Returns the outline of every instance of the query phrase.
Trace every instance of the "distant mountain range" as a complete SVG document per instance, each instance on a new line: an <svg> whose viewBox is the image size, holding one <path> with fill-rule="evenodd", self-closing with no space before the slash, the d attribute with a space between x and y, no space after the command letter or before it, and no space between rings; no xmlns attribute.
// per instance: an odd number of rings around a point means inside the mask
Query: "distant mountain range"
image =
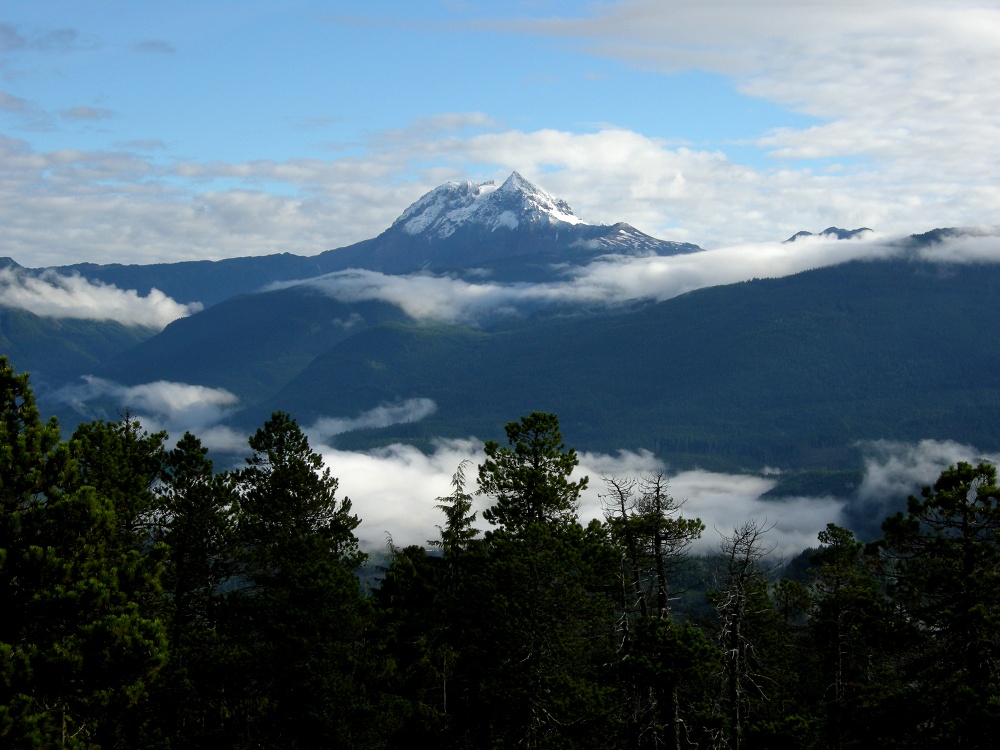
<svg viewBox="0 0 1000 750"><path fill-rule="evenodd" d="M403 440L426 446L435 436L497 436L504 423L535 409L558 412L568 442L583 450L650 449L674 465L753 470L765 466L814 471L855 471L860 467L859 440L944 438L1000 450L1000 350L993 335L1000 327L1000 265L990 263L932 264L916 252L962 234L946 228L901 240L891 259L845 262L788 276L701 289L658 302L639 299L611 305L571 296L581 270L598 261L610 269L638 258L698 254L696 245L658 240L624 224L594 225L581 222L568 206L514 173L503 184L465 182L442 185L411 205L382 235L312 257L281 255L139 266L82 264L51 269L146 294L155 287L181 303L202 302L206 309L173 322L161 331L107 322L71 321L0 307L0 344L18 369L30 370L44 408L68 425L95 415L114 418L126 405L110 394L73 408L60 390L87 374L129 387L161 380L225 389L239 398L239 408L227 412L226 423L249 431L277 408L289 411L306 425L322 417L349 417L382 406L429 398L436 408L417 422L358 430L337 436L338 446L362 448ZM426 319L413 311L419 301L432 305L445 282L491 313ZM830 228L813 237L801 231L789 240L857 239L871 230ZM406 281L411 307L390 296L358 292L356 287L388 286ZM33 274L7 259L2 272Z"/></svg>

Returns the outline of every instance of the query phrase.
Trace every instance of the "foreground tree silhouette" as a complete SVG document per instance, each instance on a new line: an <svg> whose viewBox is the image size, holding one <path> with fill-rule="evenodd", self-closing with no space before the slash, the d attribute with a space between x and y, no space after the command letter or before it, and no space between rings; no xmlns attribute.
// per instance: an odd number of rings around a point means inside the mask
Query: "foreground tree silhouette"
<svg viewBox="0 0 1000 750"><path fill-rule="evenodd" d="M670 496L665 473L657 472L639 480L617 477L605 477L605 516L613 542L618 546L622 560L619 609L622 671L628 744L632 747L683 747L697 731L690 714L705 713L703 705L693 710L682 709L682 693L719 669L718 649L698 630L690 626L680 627L670 619L671 578L685 559L687 549L705 528L700 519L688 519L680 516L681 505Z"/></svg>
<svg viewBox="0 0 1000 750"><path fill-rule="evenodd" d="M167 646L163 623L148 609L159 593L158 566L132 544L113 500L99 487L82 483L90 477L78 470L66 445L58 443L58 427L54 420L42 425L25 375L16 376L6 359L0 357L0 613L0 743L5 747L90 747L99 742L106 749L117 746L135 706L144 699L154 676L165 660ZM100 466L101 455L83 452L89 466Z"/></svg>
<svg viewBox="0 0 1000 750"><path fill-rule="evenodd" d="M366 724L358 718L364 707L363 683L356 678L361 662L360 647L367 608L354 572L364 559L353 532L360 520L352 513L350 500L336 500L337 483L294 420L278 411L249 439L252 454L236 477L238 490L237 525L241 551L237 558L240 589L230 596L230 638L243 649L234 666L235 683L231 687L241 696L236 726L230 728L243 745L295 748L364 745L358 739Z"/></svg>
<svg viewBox="0 0 1000 750"><path fill-rule="evenodd" d="M884 536L869 548L878 555L889 584L889 596L911 624L909 657L904 668L904 683L915 688L905 701L915 707L910 728L916 743L925 746L989 747L1000 728L1000 583L1000 494L995 466L984 462L975 466L962 462L944 471L932 487L924 487L920 497L909 497L907 513L898 513L883 523Z"/></svg>
<svg viewBox="0 0 1000 750"><path fill-rule="evenodd" d="M729 723L729 746L737 750L741 747L748 708L758 696L765 695L762 684L763 656L757 642L761 628L759 621L773 617L767 582L768 569L766 559L775 547L765 542L765 535L772 528L754 518L734 528L731 535L724 535L719 550L720 578L718 590L710 593L718 615L717 643L722 653L723 678L724 682L723 701Z"/></svg>
<svg viewBox="0 0 1000 750"><path fill-rule="evenodd" d="M170 659L160 678L157 691L158 721L173 748L222 747L224 739L220 717L225 713L224 682L220 667L225 664L228 645L219 628L225 605L223 590L231 583L236 546L233 512L236 504L236 493L232 476L226 473L215 474L207 450L195 436L187 432L166 456L162 484L156 489L159 501L156 538L167 545L169 553L164 572L164 588L167 595L170 645Z"/></svg>
<svg viewBox="0 0 1000 750"><path fill-rule="evenodd" d="M905 636L889 605L872 559L864 553L864 545L847 529L830 523L818 535L821 547L810 556L809 617L806 643L810 657L815 660L815 688L827 743L833 748L870 746L873 742L886 743L887 733L875 695L891 693L897 685L891 662L895 647Z"/></svg>
<svg viewBox="0 0 1000 750"><path fill-rule="evenodd" d="M564 446L556 415L536 412L506 426L509 447L485 443L486 460L479 470L480 492L496 501L482 516L494 526L486 535L486 558L479 582L480 650L469 659L479 666L479 710L485 718L478 744L496 739L528 747L608 745L611 680L607 679L613 652L613 605L607 594L612 588L616 556L603 526L595 521L585 529L577 520L576 509L587 479L571 480L570 476L578 461L574 451Z"/></svg>
<svg viewBox="0 0 1000 750"><path fill-rule="evenodd" d="M509 532L525 528L533 523L552 524L575 522L580 493L588 485L588 477L570 482L570 476L578 462L575 450L566 448L559 430L558 417L554 414L535 412L517 422L511 422L504 426L510 447L501 447L497 441L487 441L484 446L487 458L479 468L479 492L494 499L494 505L483 513L483 518Z"/></svg>

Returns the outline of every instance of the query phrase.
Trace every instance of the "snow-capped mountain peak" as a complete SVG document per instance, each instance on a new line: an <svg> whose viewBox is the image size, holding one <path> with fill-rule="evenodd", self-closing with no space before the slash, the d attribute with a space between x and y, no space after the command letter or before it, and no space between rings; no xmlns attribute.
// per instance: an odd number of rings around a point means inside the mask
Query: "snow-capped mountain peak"
<svg viewBox="0 0 1000 750"><path fill-rule="evenodd" d="M515 171L497 188L494 182L476 183L468 181L447 183L426 194L404 211L392 226L410 235L423 235L447 238L463 225L473 224L490 231L501 229L514 229L523 225L581 224L565 201L552 197L525 179Z"/></svg>

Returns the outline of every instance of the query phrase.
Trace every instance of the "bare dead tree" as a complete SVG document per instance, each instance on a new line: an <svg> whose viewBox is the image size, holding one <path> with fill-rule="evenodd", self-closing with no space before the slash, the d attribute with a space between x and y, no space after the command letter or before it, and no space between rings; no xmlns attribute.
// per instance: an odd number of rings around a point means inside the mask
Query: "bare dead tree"
<svg viewBox="0 0 1000 750"><path fill-rule="evenodd" d="M681 505L669 494L667 477L662 471L640 478L603 477L607 492L603 496L606 519L613 535L621 546L622 562L620 579L622 590L622 613L620 619L623 657L627 657L635 646L632 640L635 618L648 624L669 617L670 586L667 579L683 560L691 543L699 537L705 527L699 519L686 519L680 516ZM668 686L632 684L628 693L628 713L632 747L681 747L681 715L677 683ZM664 733L664 725L673 730Z"/></svg>
<svg viewBox="0 0 1000 750"><path fill-rule="evenodd" d="M766 595L767 575L771 570L764 560L774 551L775 545L766 543L764 537L775 525L757 519L751 519L734 528L731 535L723 534L719 549L720 567L715 606L719 616L718 642L723 654L724 699L727 706L730 722L730 746L735 750L739 750L748 693L752 690L764 694L753 668L755 644L747 631L748 620L771 605Z"/></svg>

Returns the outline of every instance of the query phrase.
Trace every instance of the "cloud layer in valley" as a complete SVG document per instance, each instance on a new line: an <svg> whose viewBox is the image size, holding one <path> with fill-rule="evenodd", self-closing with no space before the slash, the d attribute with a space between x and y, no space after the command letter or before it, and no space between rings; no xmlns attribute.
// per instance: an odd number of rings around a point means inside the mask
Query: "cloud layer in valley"
<svg viewBox="0 0 1000 750"><path fill-rule="evenodd" d="M735 527L752 518L771 528L765 539L777 555L792 556L806 548L818 546L817 534L829 523L850 525L850 515L870 515L874 521L903 508L905 497L934 482L942 470L959 461L1000 460L1000 456L984 457L972 446L929 440L914 444L884 442L867 446L864 479L857 493L852 497L802 496L771 499L762 496L776 484L776 477L760 474L733 475L701 470L671 472L651 453L620 452L614 455L583 452L574 477L589 476L590 482L581 499L579 514L583 521L604 516L603 496L607 491L600 477L643 477L663 470L668 478L670 495L681 504L681 515L700 518L707 529L692 549L700 554L716 550L723 535L731 535ZM440 440L428 454L406 445L394 445L368 452L344 451L321 445L317 449L340 482L340 496L349 496L362 522L357 534L368 551L383 549L389 536L397 546L424 544L437 537L436 526L443 522L438 499L451 494L451 479L462 461L471 461L465 472L468 492L476 491L476 467L483 457L482 442L474 438L463 440ZM478 527L486 528L480 512L489 506L485 498L477 496L474 508L480 513Z"/></svg>
<svg viewBox="0 0 1000 750"><path fill-rule="evenodd" d="M117 419L126 413L138 420L148 432L166 430L175 443L186 430L197 434L207 448L222 452L243 451L247 444L247 436L219 423L239 406L239 398L225 389L167 381L159 381L130 386L87 375L82 383L64 387L53 394L53 398L72 407L85 419Z"/></svg>
<svg viewBox="0 0 1000 750"><path fill-rule="evenodd" d="M606 488L601 477L644 477L662 471L668 479L670 494L680 503L683 516L701 518L707 529L693 550L704 553L717 548L721 537L751 518L772 527L766 538L777 554L792 555L817 543L816 534L829 523L848 524L854 515L881 517L898 509L902 499L934 481L942 469L959 461L1000 460L1000 456L984 456L974 447L953 442L928 440L913 444L879 441L861 446L865 459L864 481L851 497L813 496L771 498L764 496L778 481L773 471L732 475L701 470L672 472L651 452L580 453L575 477L589 476L590 482L581 499L579 514L583 521L603 517ZM462 461L468 461L466 490L476 491L477 464L483 459L483 441L476 437L435 441L427 453L409 445L396 444L368 451L348 451L329 444L328 438L345 429L417 421L433 411L434 403L420 398L350 417L321 419L303 429L339 481L339 497L349 497L362 522L356 533L367 551L383 551L389 538L397 545L422 544L436 537L443 518L438 501L452 492L451 480ZM224 390L164 381L127 387L90 377L80 387L63 392L63 399L76 405L84 413L97 402L129 408L147 430L167 429L173 442L189 429L216 454L219 469L240 465L235 456L248 455L247 436L219 423L238 406L236 397ZM487 507L487 499L477 495L474 509L481 513Z"/></svg>
<svg viewBox="0 0 1000 750"><path fill-rule="evenodd" d="M476 492L476 468L483 457L483 442L474 438L459 440L438 440L427 454L409 445L397 444L366 452L346 451L323 445L316 447L339 480L340 495L350 497L354 510L362 521L357 533L364 548L372 552L384 549L389 538L396 545L425 544L438 536L437 526L444 522L439 500L452 492L451 481L462 461L470 461L465 471L467 491ZM778 554L794 554L816 543L816 534L830 522L842 522L845 498L784 498L780 502L763 500L760 496L775 485L773 479L752 475L731 475L697 470L669 474L669 491L681 505L681 515L701 518L707 529L692 549L703 554L717 547L721 534L731 533L734 527L753 517L774 525L767 538ZM665 470L661 462L649 453L622 452L615 455L583 453L574 477L589 476L590 481L580 500L579 515L583 522L604 517L604 486L601 476L638 477ZM489 527L480 514L489 504L487 498L477 496L473 507L480 515L477 525L481 530Z"/></svg>
<svg viewBox="0 0 1000 750"><path fill-rule="evenodd" d="M274 285L281 288L299 283L313 287L343 302L378 300L397 305L413 318L450 322L473 323L489 318L548 306L566 304L612 305L633 300L666 300L692 290L758 278L773 278L854 260L870 260L906 257L940 263L1000 263L1000 237L990 232L947 238L941 242L914 249L898 238L887 238L871 233L864 233L856 239L836 240L826 236L801 237L794 242L779 242L732 246L681 255L638 258L611 257L568 272L566 281L535 284L474 283L460 278L422 273L408 276L391 276L372 271L350 270L303 281Z"/></svg>
<svg viewBox="0 0 1000 750"><path fill-rule="evenodd" d="M865 476L858 490L859 500L875 514L885 510L887 499L912 494L925 485L932 485L942 470L961 461L975 464L982 461L1000 465L1000 455L983 454L974 447L953 441L924 440L914 444L891 441L875 441L866 443L861 447L865 456Z"/></svg>
<svg viewBox="0 0 1000 750"><path fill-rule="evenodd" d="M198 303L181 305L155 288L146 297L141 296L134 290L122 290L113 285L90 281L78 275L66 276L51 272L32 275L9 268L0 268L0 304L28 311L43 317L68 318L116 321L125 325L137 325L161 329L174 320L198 311L203 307Z"/></svg>

